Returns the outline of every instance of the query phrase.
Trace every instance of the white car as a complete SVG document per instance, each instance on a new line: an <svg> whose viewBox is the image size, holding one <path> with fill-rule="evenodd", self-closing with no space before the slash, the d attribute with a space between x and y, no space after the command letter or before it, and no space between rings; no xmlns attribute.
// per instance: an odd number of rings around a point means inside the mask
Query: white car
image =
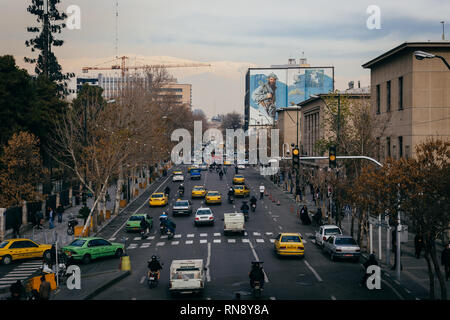
<svg viewBox="0 0 450 320"><path fill-rule="evenodd" d="M246 169L245 164L238 164L237 168L238 166L238 169L245 169L245 167Z"/></svg>
<svg viewBox="0 0 450 320"><path fill-rule="evenodd" d="M209 224L213 225L214 223L214 216L212 210L209 208L199 207L201 208L198 208L195 214L194 222L195 226L202 224Z"/></svg>
<svg viewBox="0 0 450 320"><path fill-rule="evenodd" d="M206 171L208 168L209 167L205 164L200 164L199 167L202 171Z"/></svg>
<svg viewBox="0 0 450 320"><path fill-rule="evenodd" d="M334 225L322 225L316 233L315 236L315 241L318 246L323 247L324 243L324 241L327 241L330 236L333 235L343 235L342 231L338 226Z"/></svg>
<svg viewBox="0 0 450 320"><path fill-rule="evenodd" d="M173 177L172 181L175 182L184 182L184 175L182 174L175 174Z"/></svg>

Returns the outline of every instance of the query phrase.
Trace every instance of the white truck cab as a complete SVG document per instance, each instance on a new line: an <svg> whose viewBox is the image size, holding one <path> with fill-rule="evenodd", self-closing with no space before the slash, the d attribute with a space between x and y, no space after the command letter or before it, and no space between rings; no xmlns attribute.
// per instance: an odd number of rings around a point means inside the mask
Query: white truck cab
<svg viewBox="0 0 450 320"><path fill-rule="evenodd" d="M170 277L169 290L172 295L177 294L181 294L194 293L202 294L204 289L205 281L205 273L206 269L204 266L202 259L194 259L190 260L173 260L170 267Z"/></svg>
<svg viewBox="0 0 450 320"><path fill-rule="evenodd" d="M240 233L243 235L245 232L245 219L243 214L235 212L236 213L225 213L224 216L224 235L228 234L229 233Z"/></svg>

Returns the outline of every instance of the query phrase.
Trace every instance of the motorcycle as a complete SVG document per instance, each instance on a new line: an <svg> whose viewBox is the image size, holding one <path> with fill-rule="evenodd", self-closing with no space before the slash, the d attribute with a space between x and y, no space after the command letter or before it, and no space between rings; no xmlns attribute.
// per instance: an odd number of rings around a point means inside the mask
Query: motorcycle
<svg viewBox="0 0 450 320"><path fill-rule="evenodd" d="M259 298L261 295L262 290L261 286L261 282L257 280L254 281L253 291L253 295L255 298Z"/></svg>
<svg viewBox="0 0 450 320"><path fill-rule="evenodd" d="M252 203L251 206L252 213L253 212L255 212L256 208L256 203Z"/></svg>
<svg viewBox="0 0 450 320"><path fill-rule="evenodd" d="M148 236L147 229L142 229L141 228L140 233L142 240L146 239Z"/></svg>
<svg viewBox="0 0 450 320"><path fill-rule="evenodd" d="M166 226L161 224L160 227L160 234L163 235L167 234L168 230Z"/></svg>
<svg viewBox="0 0 450 320"><path fill-rule="evenodd" d="M185 190L181 189L179 191L179 196L182 197L184 196L184 191Z"/></svg>
<svg viewBox="0 0 450 320"><path fill-rule="evenodd" d="M249 217L248 212L246 209L245 211L243 211L245 221L248 221Z"/></svg>
<svg viewBox="0 0 450 320"><path fill-rule="evenodd" d="M158 284L159 280L159 276L158 272L149 271L147 276L147 280L149 288L155 288Z"/></svg>
<svg viewBox="0 0 450 320"><path fill-rule="evenodd" d="M173 232L169 229L168 228L166 232L168 236L169 241L170 240L174 237L174 232Z"/></svg>
<svg viewBox="0 0 450 320"><path fill-rule="evenodd" d="M234 199L233 196L228 196L228 202L229 204L233 204L234 203Z"/></svg>
<svg viewBox="0 0 450 320"><path fill-rule="evenodd" d="M78 226L78 222L75 218L71 218L68 222L67 234L69 235L73 235L74 233L74 228L77 224Z"/></svg>

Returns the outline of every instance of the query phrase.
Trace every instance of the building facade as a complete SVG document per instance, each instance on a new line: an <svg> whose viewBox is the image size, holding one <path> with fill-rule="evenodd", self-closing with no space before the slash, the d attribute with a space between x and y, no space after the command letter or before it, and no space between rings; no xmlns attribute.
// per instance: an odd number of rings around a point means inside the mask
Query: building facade
<svg viewBox="0 0 450 320"><path fill-rule="evenodd" d="M443 62L438 58L419 60L415 58L414 51L419 50L441 56L450 63L450 41L440 42L406 42L386 52L361 66L371 69L371 99L372 113L379 118L385 117L387 119L385 128L378 133L378 137L381 147L380 158L392 157L397 158L415 156L415 146L424 141L429 137L442 138L448 140L450 135L450 71Z"/></svg>

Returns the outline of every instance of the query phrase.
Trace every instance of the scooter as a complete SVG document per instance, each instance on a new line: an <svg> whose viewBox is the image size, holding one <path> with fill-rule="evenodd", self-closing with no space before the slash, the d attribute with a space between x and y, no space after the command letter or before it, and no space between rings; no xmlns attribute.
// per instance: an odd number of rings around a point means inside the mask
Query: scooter
<svg viewBox="0 0 450 320"><path fill-rule="evenodd" d="M262 297L261 296L261 294L262 290L260 281L256 280L254 282L253 292L253 296L256 298Z"/></svg>
<svg viewBox="0 0 450 320"><path fill-rule="evenodd" d="M69 235L73 235L74 233L74 228L77 224L78 226L78 221L74 218L73 218L68 221L68 223L67 234Z"/></svg>
<svg viewBox="0 0 450 320"><path fill-rule="evenodd" d="M248 211L243 211L245 221L248 221L249 217Z"/></svg>
<svg viewBox="0 0 450 320"><path fill-rule="evenodd" d="M169 241L170 240L174 237L174 232L173 232L169 229L168 228L166 232L168 236Z"/></svg>
<svg viewBox="0 0 450 320"><path fill-rule="evenodd" d="M149 271L147 276L147 280L149 288L154 288L158 285L159 279L159 273L157 272Z"/></svg>
<svg viewBox="0 0 450 320"><path fill-rule="evenodd" d="M140 233L141 237L143 240L147 238L148 236L148 234L147 229L141 229Z"/></svg>
<svg viewBox="0 0 450 320"><path fill-rule="evenodd" d="M168 230L166 226L161 224L160 227L160 234L163 235L167 234L168 232Z"/></svg>
<svg viewBox="0 0 450 320"><path fill-rule="evenodd" d="M184 196L184 190L180 189L179 190L179 196L182 197Z"/></svg>
<svg viewBox="0 0 450 320"><path fill-rule="evenodd" d="M229 204L233 204L234 203L234 199L233 196L228 196L228 202Z"/></svg>

